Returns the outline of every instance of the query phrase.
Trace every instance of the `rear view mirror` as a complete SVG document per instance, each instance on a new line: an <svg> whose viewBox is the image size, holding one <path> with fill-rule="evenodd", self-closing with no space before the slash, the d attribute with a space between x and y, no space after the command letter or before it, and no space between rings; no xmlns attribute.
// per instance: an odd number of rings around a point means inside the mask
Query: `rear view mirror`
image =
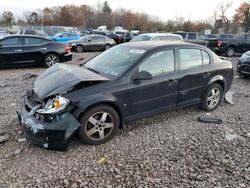
<svg viewBox="0 0 250 188"><path fill-rule="evenodd" d="M153 78L151 74L149 72L145 71L141 71L139 73L138 71L135 75L134 74L133 81L144 80L149 80Z"/></svg>

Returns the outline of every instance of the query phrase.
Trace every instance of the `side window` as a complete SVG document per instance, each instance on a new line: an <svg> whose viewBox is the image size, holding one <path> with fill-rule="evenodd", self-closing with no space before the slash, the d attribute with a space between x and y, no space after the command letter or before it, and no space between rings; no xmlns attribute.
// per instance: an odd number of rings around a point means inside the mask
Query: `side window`
<svg viewBox="0 0 250 188"><path fill-rule="evenodd" d="M172 36L172 40L177 41L181 41L182 40L181 36Z"/></svg>
<svg viewBox="0 0 250 188"><path fill-rule="evenodd" d="M166 73L173 72L175 69L175 60L174 51L172 50L165 50L163 51L157 52L147 58L139 67L139 71L146 71L148 72L154 77L162 75Z"/></svg>
<svg viewBox="0 0 250 188"><path fill-rule="evenodd" d="M180 58L181 68L182 70L189 69L201 66L203 66L203 64L201 52L199 49L181 49L179 50L180 54Z"/></svg>
<svg viewBox="0 0 250 188"><path fill-rule="evenodd" d="M8 38L1 41L0 43L3 47L12 46L19 46L20 45L19 42L19 38L17 37L10 37L12 38Z"/></svg>
<svg viewBox="0 0 250 188"><path fill-rule="evenodd" d="M151 40L154 41L160 41L161 40L159 36L157 37L155 37Z"/></svg>
<svg viewBox="0 0 250 188"><path fill-rule="evenodd" d="M171 39L171 36L161 36L160 39L163 40L167 41L171 41L172 37Z"/></svg>
<svg viewBox="0 0 250 188"><path fill-rule="evenodd" d="M202 53L203 65L209 65L210 63L210 55L205 51L201 50Z"/></svg>
<svg viewBox="0 0 250 188"><path fill-rule="evenodd" d="M250 35L248 34L247 33L246 38L247 42L250 42Z"/></svg>
<svg viewBox="0 0 250 188"><path fill-rule="evenodd" d="M101 36L97 36L96 39L98 41L103 41L104 39L105 38Z"/></svg>
<svg viewBox="0 0 250 188"><path fill-rule="evenodd" d="M207 37L203 34L198 34L198 40L206 40Z"/></svg>
<svg viewBox="0 0 250 188"><path fill-rule="evenodd" d="M46 40L45 40L38 38L29 37L25 37L25 45L36 45L46 43Z"/></svg>
<svg viewBox="0 0 250 188"><path fill-rule="evenodd" d="M195 40L196 40L196 33L189 33L188 35L188 39Z"/></svg>

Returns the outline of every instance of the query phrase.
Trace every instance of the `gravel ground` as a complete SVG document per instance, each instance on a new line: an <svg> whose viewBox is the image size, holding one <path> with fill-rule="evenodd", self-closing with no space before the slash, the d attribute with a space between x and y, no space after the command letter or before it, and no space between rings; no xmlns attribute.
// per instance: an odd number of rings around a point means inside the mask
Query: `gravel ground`
<svg viewBox="0 0 250 188"><path fill-rule="evenodd" d="M108 143L97 146L81 145L77 138L72 139L67 152L61 152L48 150L17 140L24 137L17 122L16 113L19 109L20 99L27 89L31 87L34 78L28 78L26 73L39 74L46 68L20 68L16 69L0 69L0 137L9 136L8 141L0 145L0 188L5 187L70 187L74 188L81 187L199 187L250 187L250 118L249 114L250 108L250 80L240 80L236 73L232 89L234 93L234 106L223 102L215 112L207 113L199 110L196 106L163 113L126 124L129 128L123 131ZM196 117L209 116L214 117L219 117L223 119L223 124L210 124L198 122ZM84 53L82 54L74 54L74 61L69 63L79 64L97 53ZM101 163L97 161L103 157L107 160ZM237 58L231 59L236 65Z"/></svg>

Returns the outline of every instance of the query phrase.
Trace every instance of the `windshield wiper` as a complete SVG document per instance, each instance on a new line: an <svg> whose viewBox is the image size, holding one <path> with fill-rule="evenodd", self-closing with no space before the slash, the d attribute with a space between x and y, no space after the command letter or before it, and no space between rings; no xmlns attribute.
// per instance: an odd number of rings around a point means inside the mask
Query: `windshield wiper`
<svg viewBox="0 0 250 188"><path fill-rule="evenodd" d="M84 66L85 68L89 70L98 74L99 74L101 73L91 68Z"/></svg>

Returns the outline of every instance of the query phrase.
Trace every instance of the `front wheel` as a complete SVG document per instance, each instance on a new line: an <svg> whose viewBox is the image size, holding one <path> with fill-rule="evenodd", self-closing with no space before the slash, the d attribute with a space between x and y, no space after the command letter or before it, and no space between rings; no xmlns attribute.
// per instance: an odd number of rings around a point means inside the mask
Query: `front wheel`
<svg viewBox="0 0 250 188"><path fill-rule="evenodd" d="M80 53L84 51L84 47L81 45L77 45L76 48L76 52Z"/></svg>
<svg viewBox="0 0 250 188"><path fill-rule="evenodd" d="M222 98L223 92L222 88L219 84L215 83L212 83L207 89L204 95L203 100L201 106L202 109L208 111L212 111L216 109L220 103Z"/></svg>
<svg viewBox="0 0 250 188"><path fill-rule="evenodd" d="M92 108L85 112L83 116L80 121L81 125L80 129L79 130L79 137L82 142L88 144L95 145L102 144L106 142L112 138L117 134L119 127L119 121L120 123L119 117L117 113L112 107L105 105L99 105L97 106Z"/></svg>

